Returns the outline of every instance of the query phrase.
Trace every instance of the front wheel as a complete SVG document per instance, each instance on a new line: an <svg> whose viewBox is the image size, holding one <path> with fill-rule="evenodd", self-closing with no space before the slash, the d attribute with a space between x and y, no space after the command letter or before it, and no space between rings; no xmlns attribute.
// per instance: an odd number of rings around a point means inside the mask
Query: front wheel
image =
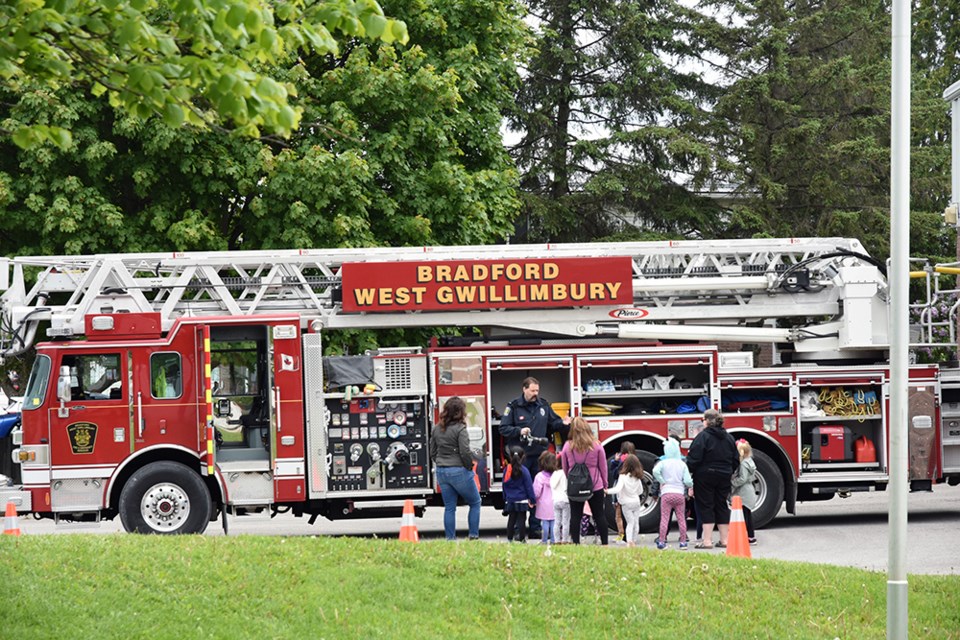
<svg viewBox="0 0 960 640"><path fill-rule="evenodd" d="M134 472L121 491L119 502L119 512L122 524L127 532L154 534L181 534L202 533L210 521L213 509L212 501L206 485L198 474L182 464L164 461L151 463Z"/></svg>
<svg viewBox="0 0 960 640"><path fill-rule="evenodd" d="M784 499L784 481L779 468L769 456L758 450L753 450L753 457L757 467L756 479L754 485L757 492L757 503L751 514L755 530L763 528L773 520L779 512Z"/></svg>

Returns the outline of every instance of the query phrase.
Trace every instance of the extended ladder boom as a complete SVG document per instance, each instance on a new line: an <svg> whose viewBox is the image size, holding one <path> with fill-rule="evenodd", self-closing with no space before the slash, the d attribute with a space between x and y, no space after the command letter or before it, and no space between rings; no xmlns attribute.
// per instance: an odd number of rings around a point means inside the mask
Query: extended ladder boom
<svg viewBox="0 0 960 640"><path fill-rule="evenodd" d="M841 238L795 238L617 243L205 252L39 257L19 257L0 261L0 354L13 355L31 347L39 322L50 321L49 337L82 336L86 314L157 312L165 331L180 317L296 313L317 328L363 328L448 326L494 327L571 336L610 334L626 338L744 339L750 341L813 341L815 348L876 349L886 345L886 281L877 264L856 240ZM347 311L343 302L352 292L344 290L344 266L381 262L386 273L392 265L467 264L533 260L592 259L604 257L629 258L632 302L627 304L518 309L495 302L470 310ZM794 317L801 324L823 316L838 320L834 324L799 330L743 326ZM26 279L36 271L36 282L28 289Z"/></svg>

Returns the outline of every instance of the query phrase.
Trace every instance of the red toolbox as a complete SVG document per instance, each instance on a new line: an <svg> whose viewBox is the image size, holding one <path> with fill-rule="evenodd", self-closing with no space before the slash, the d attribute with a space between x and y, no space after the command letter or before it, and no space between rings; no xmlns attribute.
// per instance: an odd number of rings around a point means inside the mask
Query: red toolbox
<svg viewBox="0 0 960 640"><path fill-rule="evenodd" d="M853 461L854 457L853 450L853 436L849 427L838 425L823 425L812 428L812 443L811 462L834 462Z"/></svg>

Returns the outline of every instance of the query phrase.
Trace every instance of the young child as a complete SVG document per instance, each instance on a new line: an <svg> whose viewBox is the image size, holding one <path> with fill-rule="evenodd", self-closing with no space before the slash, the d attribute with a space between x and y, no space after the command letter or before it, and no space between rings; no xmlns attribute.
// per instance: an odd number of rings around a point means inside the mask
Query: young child
<svg viewBox="0 0 960 640"><path fill-rule="evenodd" d="M636 449L634 443L629 441L625 441L621 443L620 452L612 457L608 463L608 480L610 488L616 484L624 460L627 455L635 454ZM621 505L615 495L613 501L615 512L615 519L618 531L618 541L624 540L624 524Z"/></svg>
<svg viewBox="0 0 960 640"><path fill-rule="evenodd" d="M625 531L627 547L635 547L639 534L639 521L641 506L641 497L644 491L643 484L643 468L638 458L632 454L627 454L623 459L616 485L608 490L607 494L618 495L618 504L622 510L622 514L625 521Z"/></svg>
<svg viewBox="0 0 960 640"><path fill-rule="evenodd" d="M572 544L571 523L571 510L567 492L567 483L566 476L557 460L557 469L553 471L550 477L550 485L553 502L555 519L554 531L557 544Z"/></svg>
<svg viewBox="0 0 960 640"><path fill-rule="evenodd" d="M679 443L671 437L664 442L664 455L653 468L653 476L660 484L660 510L661 516L659 534L656 545L658 549L665 549L671 514L675 512L678 524L680 536L679 549L688 549L686 514L686 494L693 488L693 480L686 464L681 457Z"/></svg>
<svg viewBox="0 0 960 640"><path fill-rule="evenodd" d="M739 496L743 504L743 513L747 531L749 544L753 545L757 543L752 522L752 511L756 506L757 496L754 484L757 472L756 464L752 457L752 446L744 439L739 439L737 443L737 448L740 455L740 465L738 470L731 481L732 492L730 497Z"/></svg>
<svg viewBox="0 0 960 640"><path fill-rule="evenodd" d="M504 512L508 514L507 531L508 541L526 542L526 515L529 509L535 506L536 501L530 471L523 465L524 455L523 449L514 447L509 450L510 459L509 464L505 472L502 486L505 504Z"/></svg>
<svg viewBox="0 0 960 640"><path fill-rule="evenodd" d="M535 515L542 523L542 534L541 543L555 543L555 501L552 494L551 479L558 467L558 460L556 455L549 451L544 451L539 455L538 462L540 471L534 479L533 485L536 504Z"/></svg>

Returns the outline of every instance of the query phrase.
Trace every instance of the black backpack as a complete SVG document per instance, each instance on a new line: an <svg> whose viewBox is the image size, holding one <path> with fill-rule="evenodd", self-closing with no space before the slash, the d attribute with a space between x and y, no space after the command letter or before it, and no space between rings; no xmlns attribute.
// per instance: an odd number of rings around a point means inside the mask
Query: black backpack
<svg viewBox="0 0 960 640"><path fill-rule="evenodd" d="M569 501L574 502L587 502L594 492L593 487L593 480L590 471L584 462L575 462L567 475L567 492ZM573 450L571 449L571 458L573 455Z"/></svg>

